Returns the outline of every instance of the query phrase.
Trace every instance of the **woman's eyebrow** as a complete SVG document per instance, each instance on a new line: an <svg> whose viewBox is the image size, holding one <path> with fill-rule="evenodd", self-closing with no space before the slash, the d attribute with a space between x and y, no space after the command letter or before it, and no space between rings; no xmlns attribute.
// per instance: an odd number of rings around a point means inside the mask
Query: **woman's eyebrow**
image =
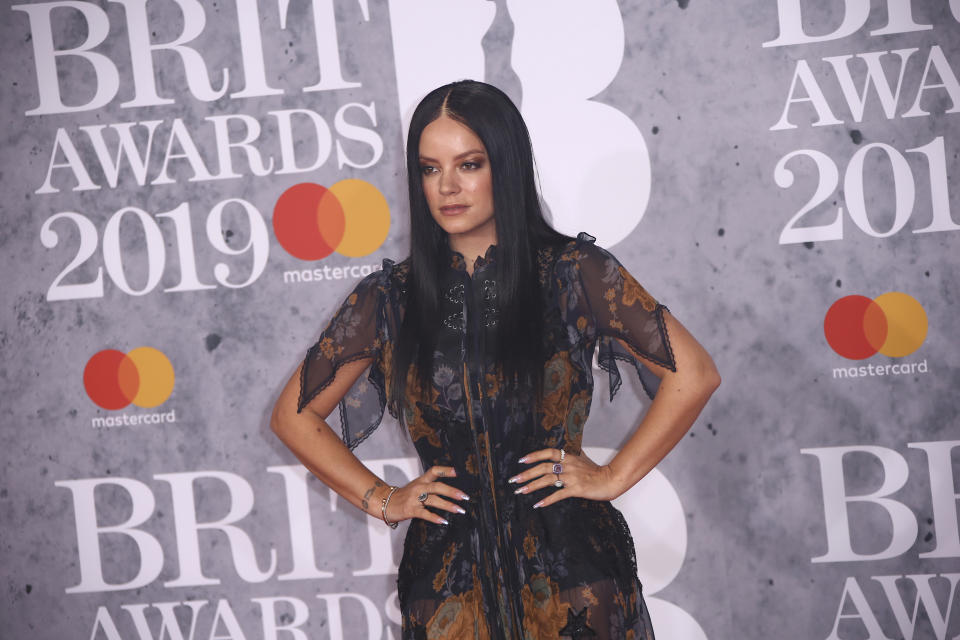
<svg viewBox="0 0 960 640"><path fill-rule="evenodd" d="M453 158L457 160L465 157L476 154L485 155L485 152L481 149L472 149L459 154ZM420 155L419 158L420 161L433 162L437 162L437 160L433 158L426 156Z"/></svg>

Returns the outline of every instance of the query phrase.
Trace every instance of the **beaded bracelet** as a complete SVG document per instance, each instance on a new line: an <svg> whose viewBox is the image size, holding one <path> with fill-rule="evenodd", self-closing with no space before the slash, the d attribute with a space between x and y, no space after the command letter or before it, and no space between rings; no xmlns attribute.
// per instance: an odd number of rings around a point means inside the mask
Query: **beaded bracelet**
<svg viewBox="0 0 960 640"><path fill-rule="evenodd" d="M400 487L395 486L390 486L390 489L387 495L381 500L381 512L383 521L390 527L395 530L398 526L398 522L392 522L387 519L386 512L387 507L392 496Z"/></svg>

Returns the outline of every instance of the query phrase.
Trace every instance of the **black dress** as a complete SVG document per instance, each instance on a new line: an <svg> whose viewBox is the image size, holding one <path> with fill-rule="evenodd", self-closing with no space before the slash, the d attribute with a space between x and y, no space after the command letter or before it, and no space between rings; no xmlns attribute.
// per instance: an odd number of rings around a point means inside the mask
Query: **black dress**
<svg viewBox="0 0 960 640"><path fill-rule="evenodd" d="M597 348L599 366L610 374L610 399L621 384L616 361L631 363L652 396L657 378L641 365L632 352L671 370L676 370L661 307L610 253L596 246L587 234L564 246L542 249L538 255L545 308L549 359L544 363L544 396L539 411L513 394L503 394L487 340L497 324L496 245L476 261L472 278L466 271L463 257L454 252L444 282L442 330L439 335L429 403L413 400L420 391L411 376L403 418L423 466L455 466L457 477L443 480L472 496L465 515L447 514L448 527L416 519L409 523L398 581L404 639L502 639L595 638L653 640L653 633L637 576L635 551L624 517L608 502L571 498L541 509L531 508L553 488L519 496L507 480L527 467L517 461L525 453L548 447L564 448L569 454L579 454L593 390L592 355ZM384 269L361 280L306 356L301 383L300 409L328 384L339 366L355 359L373 358L368 375L360 377L339 405L344 441L352 448L369 436L380 423L391 378L394 340L403 316L408 264L384 261Z"/></svg>

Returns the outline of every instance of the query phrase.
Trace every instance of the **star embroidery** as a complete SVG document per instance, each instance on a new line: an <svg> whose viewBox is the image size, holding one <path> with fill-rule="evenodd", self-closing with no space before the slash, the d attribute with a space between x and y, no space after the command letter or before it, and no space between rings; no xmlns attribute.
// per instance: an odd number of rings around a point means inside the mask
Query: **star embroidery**
<svg viewBox="0 0 960 640"><path fill-rule="evenodd" d="M587 626L586 619L587 607L585 607L578 613L574 613L573 608L568 608L566 626L561 629L559 633L562 636L568 636L573 640L579 640L583 638L596 637L595 631Z"/></svg>

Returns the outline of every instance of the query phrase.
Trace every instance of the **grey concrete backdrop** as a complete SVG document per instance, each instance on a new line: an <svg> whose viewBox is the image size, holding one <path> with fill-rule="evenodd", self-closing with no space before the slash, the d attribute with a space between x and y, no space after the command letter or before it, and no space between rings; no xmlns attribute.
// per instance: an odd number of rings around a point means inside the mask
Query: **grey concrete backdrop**
<svg viewBox="0 0 960 640"><path fill-rule="evenodd" d="M40 103L34 44L39 36L24 9L3 3L0 35L2 319L0 323L0 565L2 638L161 638L161 603L196 602L196 637L302 637L272 630L290 624L313 638L397 638L393 575L359 575L388 540L398 560L403 529L387 537L350 506L334 505L320 483L308 483L316 567L333 575L309 579L279 579L294 568L283 476L267 468L297 463L266 426L274 395L357 278L285 284L284 271L369 264L406 255L407 230L394 25L404 10L436 17L436 23L406 20L432 38L418 40L425 75L462 58L524 105L525 81L514 69L515 23L524 2L336 2L336 32L344 76L360 87L303 93L330 71L318 67L313 14L326 15L327 2L292 1L283 25L275 2L146 2L152 43L170 42L185 29L181 6L199 8L207 22L189 46L200 52L216 89L229 69L228 96L207 102L190 95L183 63L173 52L154 52L158 93L174 104L122 108L135 95L127 22L136 2L67 2L50 13L55 48L72 50L94 36L79 6L91 5L109 19L109 36L94 48L119 68L119 95L103 107L69 113L25 115ZM959 440L958 230L914 234L931 222L933 173L921 154L907 152L942 137L950 210L959 221L960 114L960 24L956 2L913 1L912 32L870 35L910 8L911 2L642 1L595 4L622 21L623 57L615 76L593 99L624 114L641 134L650 158L649 201L636 228L610 249L711 350L725 382L690 433L659 467L681 501L688 535L679 573L653 597L678 608L661 638L951 638L960 633L960 542L956 538L959 452L933 472L916 444ZM181 119L213 174L219 165L211 115L248 114L264 125L256 147L279 160L278 131L267 112L306 107L334 126L335 113L346 103L375 104L375 125L354 110L347 119L375 131L383 143L383 156L369 169L338 164L336 141L357 164L371 158L371 147L336 134L331 158L312 173L253 175L241 150L231 154L241 178L194 181L186 160L171 160L171 184L140 186L126 164L115 188L108 186L83 126L160 120L147 172L148 182L159 172L173 120ZM189 203L198 275L213 284L215 263L229 263L232 283L248 277L251 258L218 254L204 232L209 210L229 197L254 204L268 226L269 254L265 269L249 286L177 293L180 247L168 219L159 221L167 260L159 285L143 296L124 294L105 271L103 297L48 301L50 284L79 252L78 226L60 220L58 245L41 244L41 226L58 211L79 212L96 228L97 249L65 282L90 282L104 264L104 229L115 211L133 205L153 215ZM274 203L287 187L306 181L327 185L357 177L379 187L391 207L390 237L374 254L356 259L334 254L313 266L281 248L270 225ZM111 479L128 478L148 486L156 505L139 529L158 539L163 555L160 576L137 588L69 594L81 581L75 495L62 482L104 478L94 495L97 517L80 528L116 526L130 519L135 500ZM196 536L205 584L174 585L187 552L170 482L156 475L226 471L252 486L254 506L236 525L252 541L256 565L265 572L276 549L277 569L260 582L241 576L231 552L242 548L220 531ZM835 354L823 337L824 314L836 299L853 293L873 298L889 291L904 291L921 303L930 325L916 353L854 362ZM890 144L910 165L916 194L912 214L901 230L885 238L863 233L847 212L845 176L851 156L870 143ZM84 393L83 368L94 353L109 348L127 351L147 344L167 354L177 375L173 394L156 409L101 410ZM854 117L827 57L911 49L893 116L888 117L871 87L862 119ZM895 459L905 460L907 479L888 496L904 506L894 520L878 502L850 502L847 530L857 555L879 554L912 517L919 530L893 558L812 563L828 549L824 494L868 495L895 476ZM828 223L842 206L843 239L779 245L781 230L818 188L817 170L809 158L794 159L795 183L783 189L773 179L778 160L797 149L819 150L838 167L840 182L799 226ZM631 380L611 405L600 382L587 431L588 445L616 448L644 410L639 385ZM257 6L268 83L284 94L230 99L245 86L237 14ZM874 229L891 229L896 194L889 159L874 149L863 170L865 201ZM130 535L103 532L98 539L104 581L131 582L144 561ZM807 34L830 34L864 7L866 23L843 37L816 43L763 47L778 36L778 19L800 5ZM60 91L67 105L85 104L99 84L88 59L64 55L56 60ZM69 168L53 168L54 193L38 193L51 165L57 130L64 129L100 190L79 190ZM201 523L224 519L237 499L222 481L209 477L195 481L195 518ZM120 229L120 253L130 285L141 288L147 279L145 236L130 216ZM885 448L887 462L864 450L844 457L843 483L823 487L819 459L800 450L844 446ZM368 462L414 455L397 426L389 421L357 452ZM838 123L821 126L805 87L790 89L799 60L806 61ZM838 367L924 361L926 373L837 379ZM174 423L94 429L94 417L173 412ZM251 231L238 209L224 217L231 247L243 247ZM583 212L583 229L590 232L590 220L631 219L630 202L623 209ZM479 42L449 36L470 29L483 13L491 19ZM848 64L858 92L863 89L865 65L859 57ZM880 58L890 84L898 80L899 57ZM579 3L557 2L535 10L572 15ZM557 50L579 46L576 33L551 37ZM790 130L772 131L791 95ZM181 605L174 614L189 638L190 607ZM924 83L921 117L904 117ZM579 142L567 149L571 159L593 153ZM298 154L315 153L315 141L299 139ZM927 69L936 49L946 64ZM570 87L556 83L558 101ZM416 73L399 72L415 86Z"/></svg>

